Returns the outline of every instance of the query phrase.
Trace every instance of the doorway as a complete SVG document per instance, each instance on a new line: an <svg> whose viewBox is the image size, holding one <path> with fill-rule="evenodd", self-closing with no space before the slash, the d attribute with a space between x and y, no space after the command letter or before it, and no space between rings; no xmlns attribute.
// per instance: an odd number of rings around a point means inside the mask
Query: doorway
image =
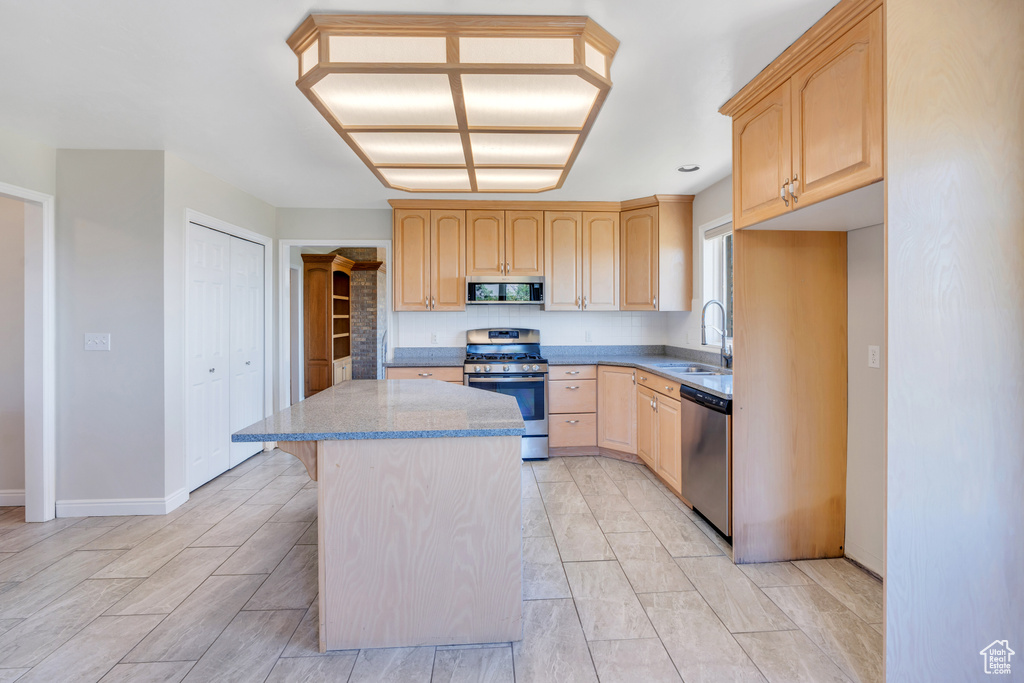
<svg viewBox="0 0 1024 683"><path fill-rule="evenodd" d="M17 248L5 250L3 267L10 270L4 279L4 297L1 305L13 333L3 344L4 349L16 349L13 357L0 364L0 374L5 389L11 388L0 401L3 413L0 464L0 505L24 505L26 522L46 521L55 517L55 406L54 201L54 196L0 183L0 221L5 245L18 244Z"/></svg>

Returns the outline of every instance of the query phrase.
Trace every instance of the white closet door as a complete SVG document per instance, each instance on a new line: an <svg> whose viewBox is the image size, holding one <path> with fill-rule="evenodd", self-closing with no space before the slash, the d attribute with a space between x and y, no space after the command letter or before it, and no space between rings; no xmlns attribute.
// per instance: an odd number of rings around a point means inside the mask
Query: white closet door
<svg viewBox="0 0 1024 683"><path fill-rule="evenodd" d="M231 237L230 361L231 372L230 389L230 434L235 432L264 418L264 246L249 241ZM230 443L230 467L234 466L263 449L263 443Z"/></svg>
<svg viewBox="0 0 1024 683"><path fill-rule="evenodd" d="M229 290L230 236L190 222L189 229L187 324L187 374L188 388L186 425L188 486L191 491L228 469L230 436L228 403L229 381Z"/></svg>

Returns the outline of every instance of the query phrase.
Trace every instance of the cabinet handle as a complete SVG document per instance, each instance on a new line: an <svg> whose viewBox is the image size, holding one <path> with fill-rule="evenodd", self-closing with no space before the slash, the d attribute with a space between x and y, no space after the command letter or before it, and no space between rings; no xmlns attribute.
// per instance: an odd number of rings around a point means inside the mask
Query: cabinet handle
<svg viewBox="0 0 1024 683"><path fill-rule="evenodd" d="M576 306L579 310L581 307L581 299L578 295L576 299Z"/></svg>
<svg viewBox="0 0 1024 683"><path fill-rule="evenodd" d="M636 375L635 371L632 375L632 381L635 386L636 383Z"/></svg>
<svg viewBox="0 0 1024 683"><path fill-rule="evenodd" d="M658 407L657 398L655 398L652 402L652 406L654 411L656 412L658 411Z"/></svg>
<svg viewBox="0 0 1024 683"><path fill-rule="evenodd" d="M794 174L792 183L790 183L789 188L789 193L791 196L794 205L798 202L798 198L796 188L798 182L798 178L796 174Z"/></svg>
<svg viewBox="0 0 1024 683"><path fill-rule="evenodd" d="M566 420L565 422L569 424L575 424L579 422L579 420Z"/></svg>
<svg viewBox="0 0 1024 683"><path fill-rule="evenodd" d="M656 296L654 297L652 297L652 305L656 307L657 307L657 303Z"/></svg>
<svg viewBox="0 0 1024 683"><path fill-rule="evenodd" d="M566 371L565 374L570 375L576 375L580 374L580 371Z"/></svg>
<svg viewBox="0 0 1024 683"><path fill-rule="evenodd" d="M432 373L418 373L418 376L423 377L428 377L432 376Z"/></svg>
<svg viewBox="0 0 1024 683"><path fill-rule="evenodd" d="M436 297L432 296L430 298L430 308L433 309L435 308L435 298Z"/></svg>
<svg viewBox="0 0 1024 683"><path fill-rule="evenodd" d="M504 273L504 264L500 262L499 263L499 271L500 273Z"/></svg>
<svg viewBox="0 0 1024 683"><path fill-rule="evenodd" d="M583 309L586 309L587 307L587 298L585 295L583 298Z"/></svg>
<svg viewBox="0 0 1024 683"><path fill-rule="evenodd" d="M424 303L425 305L425 309L429 310L430 306L429 299L429 297L425 297Z"/></svg>
<svg viewBox="0 0 1024 683"><path fill-rule="evenodd" d="M508 261L506 261L505 264L505 272L507 275L510 271L510 265Z"/></svg>
<svg viewBox="0 0 1024 683"><path fill-rule="evenodd" d="M787 186L790 182L788 176L784 181L782 186L780 190L780 196L783 200L786 207L789 207L789 202L786 196L786 192Z"/></svg>
<svg viewBox="0 0 1024 683"><path fill-rule="evenodd" d="M579 386L566 386L568 387L564 387L568 390L576 390L580 388Z"/></svg>
<svg viewBox="0 0 1024 683"><path fill-rule="evenodd" d="M665 390L669 392L673 391L674 389L673 387L669 386L665 386Z"/></svg>
<svg viewBox="0 0 1024 683"><path fill-rule="evenodd" d="M645 382L648 381L648 378L642 376L641 375L640 380Z"/></svg>

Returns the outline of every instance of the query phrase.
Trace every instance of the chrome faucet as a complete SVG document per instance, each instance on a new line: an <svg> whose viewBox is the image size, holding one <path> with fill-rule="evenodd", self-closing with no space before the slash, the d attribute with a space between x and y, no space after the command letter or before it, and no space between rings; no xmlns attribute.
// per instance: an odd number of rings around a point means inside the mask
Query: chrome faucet
<svg viewBox="0 0 1024 683"><path fill-rule="evenodd" d="M717 300L709 300L704 306L702 310L701 331L701 341L702 345L707 345L707 339L706 331L708 327L721 334L722 342L720 355L723 368L730 368L732 361L732 352L731 347L727 349L726 332L715 327L706 324L706 313L709 306L713 304L718 305L722 312L723 318L723 328L726 327L726 312L723 304Z"/></svg>

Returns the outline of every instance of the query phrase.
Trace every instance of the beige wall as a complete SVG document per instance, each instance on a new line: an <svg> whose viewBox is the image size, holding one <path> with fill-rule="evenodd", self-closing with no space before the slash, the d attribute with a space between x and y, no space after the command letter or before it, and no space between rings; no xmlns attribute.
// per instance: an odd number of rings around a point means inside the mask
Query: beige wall
<svg viewBox="0 0 1024 683"><path fill-rule="evenodd" d="M847 236L848 320L848 408L847 469L846 555L879 574L884 576L885 452L885 336L884 282L884 230L882 224L849 232ZM867 362L868 345L880 346L880 369L869 368Z"/></svg>
<svg viewBox="0 0 1024 683"><path fill-rule="evenodd" d="M63 501L164 497L163 336L163 152L58 150L57 157L56 261L57 343L57 489L58 515ZM103 332L112 334L111 352L84 351L85 332Z"/></svg>
<svg viewBox="0 0 1024 683"><path fill-rule="evenodd" d="M276 211L274 207L205 172L169 153L164 153L163 250L164 320L164 378L163 391L166 417L164 495L169 496L186 487L184 428L184 388L185 382L184 349L185 340L184 279L186 220L186 210L190 209L247 230L269 237L276 237ZM275 280L272 297L273 315L266 323L276 330L276 298L277 286ZM274 361L266 380L276 387L280 364ZM279 336L274 332L272 346ZM278 394L276 390L272 393L275 400Z"/></svg>
<svg viewBox="0 0 1024 683"><path fill-rule="evenodd" d="M18 494L23 495L25 484L24 323L25 274L24 269L24 242L26 214L24 202L0 195L0 262L0 368L0 500L0 504L15 505Z"/></svg>
<svg viewBox="0 0 1024 683"><path fill-rule="evenodd" d="M0 182L47 194L54 194L56 183L56 149L25 138L9 130L0 128Z"/></svg>
<svg viewBox="0 0 1024 683"><path fill-rule="evenodd" d="M980 649L1004 638L1018 654L1012 659L1013 675L990 677L1018 680L1024 675L1024 356L1024 84L1024 3L1019 0L887 0L887 305L888 309L886 673L888 681L970 681L986 679Z"/></svg>

